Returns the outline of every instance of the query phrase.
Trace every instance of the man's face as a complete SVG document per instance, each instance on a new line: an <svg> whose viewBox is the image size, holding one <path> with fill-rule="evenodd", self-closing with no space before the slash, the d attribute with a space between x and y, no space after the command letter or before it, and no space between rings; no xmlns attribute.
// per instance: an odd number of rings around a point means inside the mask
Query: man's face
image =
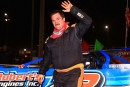
<svg viewBox="0 0 130 87"><path fill-rule="evenodd" d="M57 13L53 15L52 14L51 18L53 26L57 29L61 29L64 25L65 21L65 18L62 18L60 14L58 13Z"/></svg>

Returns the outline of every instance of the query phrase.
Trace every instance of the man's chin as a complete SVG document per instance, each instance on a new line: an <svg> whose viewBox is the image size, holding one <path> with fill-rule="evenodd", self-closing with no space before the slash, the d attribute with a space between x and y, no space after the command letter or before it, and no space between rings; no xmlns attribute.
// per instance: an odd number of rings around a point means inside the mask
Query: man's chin
<svg viewBox="0 0 130 87"><path fill-rule="evenodd" d="M62 28L58 27L54 27L59 30Z"/></svg>

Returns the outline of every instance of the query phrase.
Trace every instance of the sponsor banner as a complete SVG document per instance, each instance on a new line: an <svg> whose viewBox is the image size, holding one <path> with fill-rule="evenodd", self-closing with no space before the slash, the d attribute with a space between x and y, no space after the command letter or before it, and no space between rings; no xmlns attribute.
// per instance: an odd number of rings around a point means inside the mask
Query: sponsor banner
<svg viewBox="0 0 130 87"><path fill-rule="evenodd" d="M46 76L42 85L40 85L37 81L38 74L37 73L39 69L40 68L24 68L20 69L16 68L1 68L0 71L0 87L54 87L53 82L53 75L52 77L54 69L49 69L49 71L47 71ZM130 85L130 79L129 81L130 77L130 69L126 69L122 68L123 69L85 69L84 72L83 87L126 87Z"/></svg>
<svg viewBox="0 0 130 87"><path fill-rule="evenodd" d="M116 69L130 69L130 64L109 64L109 68Z"/></svg>

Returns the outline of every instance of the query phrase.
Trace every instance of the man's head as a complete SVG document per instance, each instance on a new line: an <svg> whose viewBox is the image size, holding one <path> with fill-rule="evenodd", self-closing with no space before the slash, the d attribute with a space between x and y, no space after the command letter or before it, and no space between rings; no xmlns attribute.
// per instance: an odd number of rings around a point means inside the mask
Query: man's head
<svg viewBox="0 0 130 87"><path fill-rule="evenodd" d="M3 50L6 51L7 49L7 45L3 45Z"/></svg>
<svg viewBox="0 0 130 87"><path fill-rule="evenodd" d="M60 29L64 26L65 22L65 17L63 12L59 10L56 10L52 12L50 16L52 21L53 26L57 29Z"/></svg>

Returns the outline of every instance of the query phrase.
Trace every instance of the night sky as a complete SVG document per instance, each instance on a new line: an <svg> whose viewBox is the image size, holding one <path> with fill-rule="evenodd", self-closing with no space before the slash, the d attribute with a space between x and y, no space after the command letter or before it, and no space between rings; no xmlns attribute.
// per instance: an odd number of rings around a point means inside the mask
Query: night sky
<svg viewBox="0 0 130 87"><path fill-rule="evenodd" d="M91 17L93 21L92 24L89 29L83 37L84 40L89 44L93 44L95 43L95 39L97 39L105 46L107 46L107 40L108 32L105 31L105 25L108 25L109 27L109 36L110 46L120 47L124 47L125 45L125 31L126 27L125 20L125 16L126 0L70 0L71 3L81 9L85 12ZM6 31L8 28L8 44L11 49L31 48L31 37L32 17L32 0L0 0L0 46L2 46L3 45L5 41ZM61 10L62 8L60 5L63 0L45 0L45 36L44 34L45 38L46 38L52 34L53 28L50 18L50 13L54 10ZM33 36L34 42L34 49L37 49L37 47L39 40L39 32L40 6L40 0L35 0L34 7L34 38ZM79 21L69 13L65 13L66 19L66 21L69 21L71 25L72 24L77 22ZM4 13L7 13L9 18L10 18L10 21L6 22L5 20ZM129 40L128 43L128 47L130 43L130 41ZM96 28L92 28L93 25Z"/></svg>

